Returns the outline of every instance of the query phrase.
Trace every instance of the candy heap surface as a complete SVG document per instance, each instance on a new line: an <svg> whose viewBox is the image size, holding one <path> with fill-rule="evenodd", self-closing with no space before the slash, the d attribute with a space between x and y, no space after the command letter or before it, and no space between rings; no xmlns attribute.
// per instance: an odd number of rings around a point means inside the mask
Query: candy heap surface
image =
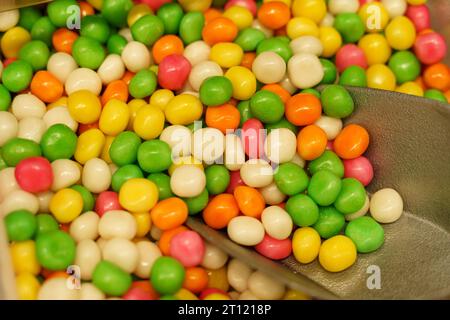
<svg viewBox="0 0 450 320"><path fill-rule="evenodd" d="M290 289L227 255L185 226L188 216L198 216L212 229L223 230L236 243L253 248L268 259L280 260L293 255L300 264L316 261L328 272L343 272L355 263L358 255L376 251L384 244L383 224L397 221L403 212L403 200L397 191L386 187L369 196L365 189L375 176L370 160L364 155L370 144L370 133L359 124L343 124L356 108L346 86L358 86L397 91L447 102L450 97L450 69L441 62L447 52L444 38L430 28L429 12L423 0L358 1L354 0L215 1L113 0L57 0L43 7L32 7L0 13L0 204L0 216L5 222L20 299L96 299L113 298L136 299L299 299L307 296ZM320 84L327 85L321 92L313 88Z"/></svg>

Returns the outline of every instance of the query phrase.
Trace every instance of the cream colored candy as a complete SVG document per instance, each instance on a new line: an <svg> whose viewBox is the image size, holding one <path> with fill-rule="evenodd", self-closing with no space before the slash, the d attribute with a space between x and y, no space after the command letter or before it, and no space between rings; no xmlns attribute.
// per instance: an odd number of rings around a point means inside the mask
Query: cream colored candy
<svg viewBox="0 0 450 320"><path fill-rule="evenodd" d="M125 67L123 62L120 56L116 54L109 54L105 59L97 71L98 74L103 84L108 84L113 81L118 80L122 78L125 72Z"/></svg>
<svg viewBox="0 0 450 320"><path fill-rule="evenodd" d="M187 46L184 50L183 55L190 63L192 67L200 63L201 62L208 60L210 53L211 47L205 42L200 40L192 43Z"/></svg>
<svg viewBox="0 0 450 320"><path fill-rule="evenodd" d="M199 91L200 87L204 80L210 77L215 76L223 76L223 71L221 67L216 63L212 61L207 60L199 63L193 67L190 73L189 78L189 83L195 91Z"/></svg>
<svg viewBox="0 0 450 320"><path fill-rule="evenodd" d="M257 219L252 217L246 216L237 216L230 220L227 228L227 232L230 239L239 244L247 246L252 246L256 245L262 241L265 233L264 228L261 222Z"/></svg>
<svg viewBox="0 0 450 320"><path fill-rule="evenodd" d="M99 215L92 211L83 213L71 222L69 232L72 238L77 242L84 240L96 240L98 236L98 227L100 219Z"/></svg>
<svg viewBox="0 0 450 320"><path fill-rule="evenodd" d="M0 32L5 32L17 25L19 21L20 14L18 9L14 9L8 11L0 12Z"/></svg>
<svg viewBox="0 0 450 320"><path fill-rule="evenodd" d="M291 162L298 165L303 168L305 167L305 165L306 161L297 154L299 153L296 153L293 158L290 162Z"/></svg>
<svg viewBox="0 0 450 320"><path fill-rule="evenodd" d="M267 186L272 183L273 179L273 170L270 164L266 161L262 159L250 159L244 163L240 170L240 175L245 184L251 187L257 188L261 188Z"/></svg>
<svg viewBox="0 0 450 320"><path fill-rule="evenodd" d="M112 210L107 212L100 218L99 225L99 235L106 240L108 240L116 237L128 239L130 240L134 238L136 234L137 228L136 220L129 212L121 210Z"/></svg>
<svg viewBox="0 0 450 320"><path fill-rule="evenodd" d="M104 160L98 158L94 158L87 161L84 166L82 176L82 182L85 187L90 191L94 193L99 193L108 190L111 183L111 171L108 165Z"/></svg>
<svg viewBox="0 0 450 320"><path fill-rule="evenodd" d="M212 164L217 160L222 157L225 149L224 141L224 137L223 133L219 130L215 128L202 128L195 131L193 135L192 146L192 152L195 158L208 164Z"/></svg>
<svg viewBox="0 0 450 320"><path fill-rule="evenodd" d="M229 297L230 295L231 300L238 300L240 296L240 293L236 291L231 291L229 292L228 293Z"/></svg>
<svg viewBox="0 0 450 320"><path fill-rule="evenodd" d="M245 153L243 148L241 139L237 135L233 134L226 134L225 139L224 163L226 168L231 171L240 170L242 166L245 162Z"/></svg>
<svg viewBox="0 0 450 320"><path fill-rule="evenodd" d="M269 159L273 162L278 163L283 163L291 161L296 153L297 149L297 138L295 134L290 130L286 128L279 128L277 129L273 129L268 135L265 141L264 148L265 153Z"/></svg>
<svg viewBox="0 0 450 320"><path fill-rule="evenodd" d="M228 263L227 274L227 278L230 285L236 290L240 292L244 292L247 288L249 278L252 273L252 269L249 266L237 259L233 259Z"/></svg>
<svg viewBox="0 0 450 320"><path fill-rule="evenodd" d="M138 265L139 259L139 252L135 244L131 241L127 239L121 238L114 238L109 240L102 249L102 255L104 260L111 262L118 266L128 273L132 273Z"/></svg>
<svg viewBox="0 0 450 320"><path fill-rule="evenodd" d="M342 120L337 118L327 117L329 116L322 115L314 124L321 128L326 133L328 141L329 140L334 140L341 131L343 126Z"/></svg>
<svg viewBox="0 0 450 320"><path fill-rule="evenodd" d="M399 16L403 16L406 11L407 7L407 3L406 0L382 0L381 2L384 7L388 13L388 14L391 19Z"/></svg>
<svg viewBox="0 0 450 320"><path fill-rule="evenodd" d="M64 278L60 277L56 277L45 280L41 286L38 293L37 300L79 300L80 290L75 290L68 285L69 279Z"/></svg>
<svg viewBox="0 0 450 320"><path fill-rule="evenodd" d="M15 177L15 168L11 167L6 168L2 169L4 170L0 170L0 208L1 206L1 202L12 192L20 189Z"/></svg>
<svg viewBox="0 0 450 320"><path fill-rule="evenodd" d="M124 37L127 41L128 42L134 41L133 40L133 36L132 38L131 30L128 28L123 28L119 30L118 34Z"/></svg>
<svg viewBox="0 0 450 320"><path fill-rule="evenodd" d="M196 197L202 193L206 185L206 177L204 173L201 169L194 165L183 165L175 169L171 176L170 181L170 185L172 190L174 194L180 197Z"/></svg>
<svg viewBox="0 0 450 320"><path fill-rule="evenodd" d="M18 189L10 192L4 199L1 205L1 211L4 216L14 211L19 210L23 210L21 209L27 210L34 214L38 213L39 207L39 202L36 196L31 193L29 193L20 189Z"/></svg>
<svg viewBox="0 0 450 320"><path fill-rule="evenodd" d="M390 223L394 222L399 219L403 212L403 201L400 195L396 190L390 188L386 188L378 191L374 193L370 201L370 212L373 218L377 221L381 223Z"/></svg>
<svg viewBox="0 0 450 320"><path fill-rule="evenodd" d="M258 19L254 19L252 25L252 27L263 32L266 37L267 38L271 38L273 35L273 30L270 29L261 24L261 23Z"/></svg>
<svg viewBox="0 0 450 320"><path fill-rule="evenodd" d="M293 84L287 73L286 74L283 78L279 83L280 86L286 90L292 95L293 94L297 91L297 89Z"/></svg>
<svg viewBox="0 0 450 320"><path fill-rule="evenodd" d="M323 27L333 27L335 18L334 17L333 15L328 12L327 12L325 16L320 23L320 26Z"/></svg>
<svg viewBox="0 0 450 320"><path fill-rule="evenodd" d="M50 201L54 194L52 191L49 191L45 192L39 193L36 195L39 203L39 207L38 212L41 213L46 213L50 212L49 209L49 205Z"/></svg>
<svg viewBox="0 0 450 320"><path fill-rule="evenodd" d="M264 209L261 216L261 220L265 230L267 234L273 238L280 240L283 240L289 237L292 231L293 227L293 223L291 218L289 214L283 209L278 206L271 206Z"/></svg>
<svg viewBox="0 0 450 320"><path fill-rule="evenodd" d="M359 1L357 0L329 0L328 3L328 10L331 14L336 15L340 14L341 13L354 13L358 11L359 7ZM387 0L390 1L394 1L392 0Z"/></svg>
<svg viewBox="0 0 450 320"><path fill-rule="evenodd" d="M76 255L74 263L75 265L79 266L81 272L80 276L82 280L91 280L94 270L96 266L102 259L101 251L98 245L94 240L86 239L81 241L77 244L76 251Z"/></svg>
<svg viewBox="0 0 450 320"><path fill-rule="evenodd" d="M282 80L285 74L286 70L286 64L282 57L273 51L267 51L263 52L257 56L252 65L252 70L257 80L265 84L277 83Z"/></svg>
<svg viewBox="0 0 450 320"><path fill-rule="evenodd" d="M155 243L148 241L138 241L136 245L139 255L139 260L136 268L134 273L141 278L148 279L153 265L158 258L162 256L162 254L159 248Z"/></svg>
<svg viewBox="0 0 450 320"><path fill-rule="evenodd" d="M315 86L320 83L324 75L324 71L321 63L318 57L312 54L308 53L298 53L291 58L288 63L288 71L289 77L293 85L301 89L310 88Z"/></svg>
<svg viewBox="0 0 450 320"><path fill-rule="evenodd" d="M285 194L280 191L275 182L272 182L272 183L265 187L259 189L260 192L264 199L266 204L271 205L276 205L281 203L285 200L286 196Z"/></svg>
<svg viewBox="0 0 450 320"><path fill-rule="evenodd" d="M122 60L128 70L135 73L141 70L149 68L152 63L151 55L147 47L143 44L137 41L130 41L124 48L121 55Z"/></svg>
<svg viewBox="0 0 450 320"><path fill-rule="evenodd" d="M70 114L69 110L68 110L67 106L57 106L47 111L43 117L47 129L53 125L56 124L63 124L70 128L72 131L76 132L78 128L78 122L75 121Z"/></svg>
<svg viewBox="0 0 450 320"><path fill-rule="evenodd" d="M320 56L322 54L323 50L323 46L319 38L313 36L307 35L306 36L302 36L295 39L290 42L290 46L294 54L303 53L307 53L312 54L316 56Z"/></svg>
<svg viewBox="0 0 450 320"><path fill-rule="evenodd" d="M30 93L26 94L19 94L12 100L11 109L12 112L17 119L17 120L21 120L25 118L30 117L42 118L46 111L46 104L34 95Z"/></svg>
<svg viewBox="0 0 450 320"><path fill-rule="evenodd" d="M71 72L68 77L65 83L65 90L68 95L80 90L86 90L90 91L96 95L99 96L102 89L102 82L100 78L96 72L90 69L86 68L78 68Z"/></svg>
<svg viewBox="0 0 450 320"><path fill-rule="evenodd" d="M81 286L79 294L79 299L82 300L104 300L105 298L105 294L99 289L94 285L91 283L85 282L87 283L82 283Z"/></svg>
<svg viewBox="0 0 450 320"><path fill-rule="evenodd" d="M191 154L192 136L192 132L187 127L180 125L172 125L165 128L161 133L159 139L167 143L170 147L172 151L172 158L176 158L180 156L188 156Z"/></svg>
<svg viewBox="0 0 450 320"><path fill-rule="evenodd" d="M179 89L181 90L176 91L176 95L185 94L189 94L193 95L197 97L199 97L199 93L196 91L194 89L189 82L190 81L186 81L186 82L183 87L183 88Z"/></svg>
<svg viewBox="0 0 450 320"><path fill-rule="evenodd" d="M51 163L54 178L53 179L52 187L50 188L54 191L57 191L61 189L69 187L78 182L81 176L80 166L74 161L66 159L57 159Z"/></svg>
<svg viewBox="0 0 450 320"><path fill-rule="evenodd" d="M228 255L226 253L216 246L208 242L205 242L205 251L202 262L201 261L201 266L208 269L215 270L222 268L226 263L228 259Z"/></svg>
<svg viewBox="0 0 450 320"><path fill-rule="evenodd" d="M58 52L51 55L47 63L47 70L59 80L63 84L65 84L71 73L78 68L78 66L75 60L70 54L62 52Z"/></svg>
<svg viewBox="0 0 450 320"><path fill-rule="evenodd" d="M348 221L350 221L354 220L359 217L363 216L369 211L370 203L369 197L370 196L366 195L366 199L364 204L362 208L356 212L354 213L345 215L345 219Z"/></svg>
<svg viewBox="0 0 450 320"><path fill-rule="evenodd" d="M12 114L6 111L0 111L0 147L2 146L8 141L12 138L16 137L18 130L19 126L16 117Z"/></svg>
<svg viewBox="0 0 450 320"><path fill-rule="evenodd" d="M239 296L239 300L259 300L259 298L257 298L254 294L249 291L251 290L247 290L245 291Z"/></svg>
<svg viewBox="0 0 450 320"><path fill-rule="evenodd" d="M108 241L109 240L107 240L103 238L98 238L96 242L100 249L101 250L103 250L104 247Z"/></svg>
<svg viewBox="0 0 450 320"><path fill-rule="evenodd" d="M46 130L46 125L44 121L40 118L34 117L26 117L19 121L18 137L21 138L31 140L39 144L42 137Z"/></svg>
<svg viewBox="0 0 450 320"><path fill-rule="evenodd" d="M162 230L157 227L154 224L151 226L150 235L153 240L158 241L160 239L163 232Z"/></svg>
<svg viewBox="0 0 450 320"><path fill-rule="evenodd" d="M285 286L277 281L276 281L267 275L259 271L255 271L250 277L248 282L248 286L251 293L260 299L269 300L275 300L280 299L284 296L285 290Z"/></svg>

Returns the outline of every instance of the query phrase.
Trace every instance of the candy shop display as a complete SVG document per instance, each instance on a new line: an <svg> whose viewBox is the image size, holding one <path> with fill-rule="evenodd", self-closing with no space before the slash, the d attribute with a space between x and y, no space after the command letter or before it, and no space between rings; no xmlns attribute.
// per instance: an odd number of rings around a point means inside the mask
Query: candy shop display
<svg viewBox="0 0 450 320"><path fill-rule="evenodd" d="M4 219L19 299L133 299L144 300L306 299L310 298L233 258L186 226L187 218L194 215L209 227L227 234L231 240L277 262L291 256L300 264L315 263L329 273L350 269L360 255L381 250L385 240L383 225L396 222L403 213L402 195L388 186L369 195L366 189L376 174L366 153L373 134L358 124L345 124L356 107L346 86L370 87L450 102L450 69L442 62L448 47L439 32L432 30L426 0L359 1L347 0L197 0L193 1L129 0L56 0L45 5L0 12L0 218ZM76 289L68 287L68 277Z"/></svg>

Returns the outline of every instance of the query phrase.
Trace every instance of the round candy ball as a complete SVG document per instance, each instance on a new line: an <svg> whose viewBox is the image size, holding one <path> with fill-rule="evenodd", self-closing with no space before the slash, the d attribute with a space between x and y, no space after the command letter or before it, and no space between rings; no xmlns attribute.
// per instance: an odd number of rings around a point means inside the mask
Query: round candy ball
<svg viewBox="0 0 450 320"><path fill-rule="evenodd" d="M381 223L390 223L394 222L399 219L403 212L403 201L400 195L396 190L390 188L386 188L378 191L374 193L370 201L370 212L373 218L377 221Z"/></svg>
<svg viewBox="0 0 450 320"><path fill-rule="evenodd" d="M44 192L50 189L53 182L53 175L52 168L50 162L46 158L40 157L33 157L22 160L16 167L15 170L15 177L17 182L22 189L28 192L35 193Z"/></svg>
<svg viewBox="0 0 450 320"><path fill-rule="evenodd" d="M319 254L319 261L324 269L330 272L339 272L344 270L348 268L354 264L356 260L357 256L357 252L356 247L352 240L345 236L341 235L337 235L323 242Z"/></svg>
<svg viewBox="0 0 450 320"><path fill-rule="evenodd" d="M126 292L130 287L132 283L132 277L122 269L113 263L106 261L102 261L97 264L94 270L92 276L92 281L94 285L98 288L104 293L111 296L120 296L126 293Z"/></svg>
<svg viewBox="0 0 450 320"><path fill-rule="evenodd" d="M176 54L172 54L164 58L159 65L158 72L158 82L162 88L173 90L178 90L182 89L186 82L189 76L191 69L191 64L184 56Z"/></svg>
<svg viewBox="0 0 450 320"><path fill-rule="evenodd" d="M5 225L9 241L23 241L27 240L32 239L37 231L37 220L34 214L26 210L18 210L7 214L5 218Z"/></svg>
<svg viewBox="0 0 450 320"><path fill-rule="evenodd" d="M168 295L176 293L182 286L185 276L185 271L182 264L175 259L170 257L159 257L154 263L151 270L150 279L152 285L155 290L159 293L163 295Z"/></svg>
<svg viewBox="0 0 450 320"><path fill-rule="evenodd" d="M43 267L49 270L65 270L68 266L72 264L75 258L75 249L76 251L75 241L65 232L58 230L54 230L39 235L36 240L36 255L39 262Z"/></svg>
<svg viewBox="0 0 450 320"><path fill-rule="evenodd" d="M183 231L173 237L170 243L170 255L174 258L181 262L184 267L193 267L199 265L202 261L204 256L205 250L205 246L203 240L199 235L199 234L193 231Z"/></svg>
<svg viewBox="0 0 450 320"><path fill-rule="evenodd" d="M372 252L378 249L383 244L384 240L384 228L371 217L363 216L349 222L347 226L345 231L345 235L351 239L355 244L358 252L363 253L367 253Z"/></svg>
<svg viewBox="0 0 450 320"><path fill-rule="evenodd" d="M200 95L200 101L207 106L217 106L225 103L231 99L233 91L232 83L228 78L221 76L212 76L214 77L207 78L202 84L199 91Z"/></svg>
<svg viewBox="0 0 450 320"><path fill-rule="evenodd" d="M347 178L354 178L358 180L365 186L366 186L372 181L374 174L372 165L366 157L362 156L357 158L343 161L344 165L344 176Z"/></svg>

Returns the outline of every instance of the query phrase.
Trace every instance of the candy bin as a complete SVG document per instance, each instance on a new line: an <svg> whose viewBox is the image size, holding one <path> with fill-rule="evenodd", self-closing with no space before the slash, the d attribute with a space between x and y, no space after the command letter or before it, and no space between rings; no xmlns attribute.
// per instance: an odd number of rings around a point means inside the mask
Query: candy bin
<svg viewBox="0 0 450 320"><path fill-rule="evenodd" d="M425 299L450 297L450 243L449 206L450 72L448 55L450 6L449 1L257 0L56 0L8 1L0 3L0 298L31 300L292 300L327 299Z"/></svg>

